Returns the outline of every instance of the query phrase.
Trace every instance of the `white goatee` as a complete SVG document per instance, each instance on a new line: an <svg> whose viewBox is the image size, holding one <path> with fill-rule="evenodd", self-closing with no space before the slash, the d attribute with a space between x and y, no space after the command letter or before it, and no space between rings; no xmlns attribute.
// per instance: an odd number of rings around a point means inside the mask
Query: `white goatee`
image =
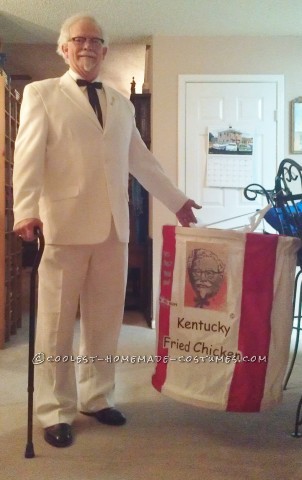
<svg viewBox="0 0 302 480"><path fill-rule="evenodd" d="M96 62L94 58L90 57L82 57L82 60L83 68L86 72L90 72L95 66Z"/></svg>

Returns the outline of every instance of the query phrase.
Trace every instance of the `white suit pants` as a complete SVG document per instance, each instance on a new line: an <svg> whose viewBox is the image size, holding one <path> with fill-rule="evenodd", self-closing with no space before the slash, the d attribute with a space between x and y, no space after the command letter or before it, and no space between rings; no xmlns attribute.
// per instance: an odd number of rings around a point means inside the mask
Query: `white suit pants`
<svg viewBox="0 0 302 480"><path fill-rule="evenodd" d="M114 364L107 361L106 356L115 355L124 311L124 302L127 272L128 245L118 240L113 226L110 235L105 242L95 245L76 245L66 246L46 245L39 269L39 284L36 353L41 353L45 361L35 367L36 383L36 404L37 416L44 428L59 423L72 423L78 410L92 412L113 405L114 375ZM79 352L73 352L74 329L79 297L81 313L80 338Z"/></svg>

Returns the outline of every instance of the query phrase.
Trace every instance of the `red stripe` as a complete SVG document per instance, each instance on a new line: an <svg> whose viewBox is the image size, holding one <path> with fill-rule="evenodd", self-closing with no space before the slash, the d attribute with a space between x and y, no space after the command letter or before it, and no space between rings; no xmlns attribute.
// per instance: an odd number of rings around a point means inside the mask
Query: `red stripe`
<svg viewBox="0 0 302 480"><path fill-rule="evenodd" d="M236 363L229 393L227 411L255 412L260 410L264 391L267 364L264 360L251 362L252 358L266 357L268 360L271 330L270 320L273 298L273 289L276 255L278 240L278 235L264 235L251 233L247 234L245 252L242 285L242 297L238 347L243 356L247 357L250 361Z"/></svg>
<svg viewBox="0 0 302 480"><path fill-rule="evenodd" d="M163 226L163 244L162 253L161 276L161 283L160 298L169 301L171 300L174 267L175 261L175 226ZM170 312L170 306L160 301L158 329L158 341L157 356L163 359L168 357L168 348L163 348L163 339L165 336L169 336ZM155 372L152 378L152 383L155 388L160 391L166 379L167 363L161 360L157 363Z"/></svg>

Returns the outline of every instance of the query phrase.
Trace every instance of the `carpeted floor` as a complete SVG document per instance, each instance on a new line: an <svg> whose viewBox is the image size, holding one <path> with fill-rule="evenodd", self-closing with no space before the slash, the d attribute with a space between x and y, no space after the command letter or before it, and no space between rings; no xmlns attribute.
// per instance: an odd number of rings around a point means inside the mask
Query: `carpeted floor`
<svg viewBox="0 0 302 480"><path fill-rule="evenodd" d="M271 410L256 414L235 414L205 410L180 403L163 396L153 389L151 382L154 365L145 363L117 363L117 382L116 392L117 406L126 414L128 421L124 427L109 427L98 424L94 419L79 414L74 424L75 441L73 446L63 449L56 449L45 443L41 427L34 420L34 442L36 457L32 459L24 459L27 418L27 329L25 324L0 353L0 456L1 460L0 479L49 480L243 480L302 480L302 439L292 437L296 409L302 390L301 368L302 351L299 356L282 404ZM136 312L126 312L118 353L125 355L153 355L155 351L155 331L148 328L142 316Z"/></svg>

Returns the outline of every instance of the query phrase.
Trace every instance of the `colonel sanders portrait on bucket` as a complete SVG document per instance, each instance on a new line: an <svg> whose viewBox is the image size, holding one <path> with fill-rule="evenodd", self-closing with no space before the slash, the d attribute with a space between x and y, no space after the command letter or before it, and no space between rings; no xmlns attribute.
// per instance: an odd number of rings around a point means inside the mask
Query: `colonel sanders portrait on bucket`
<svg viewBox="0 0 302 480"><path fill-rule="evenodd" d="M224 277L225 265L217 255L213 252L202 248L192 250L187 260L187 267L189 279L196 296L194 299L194 306L197 308L203 308L209 304L209 300L217 295L221 287Z"/></svg>

